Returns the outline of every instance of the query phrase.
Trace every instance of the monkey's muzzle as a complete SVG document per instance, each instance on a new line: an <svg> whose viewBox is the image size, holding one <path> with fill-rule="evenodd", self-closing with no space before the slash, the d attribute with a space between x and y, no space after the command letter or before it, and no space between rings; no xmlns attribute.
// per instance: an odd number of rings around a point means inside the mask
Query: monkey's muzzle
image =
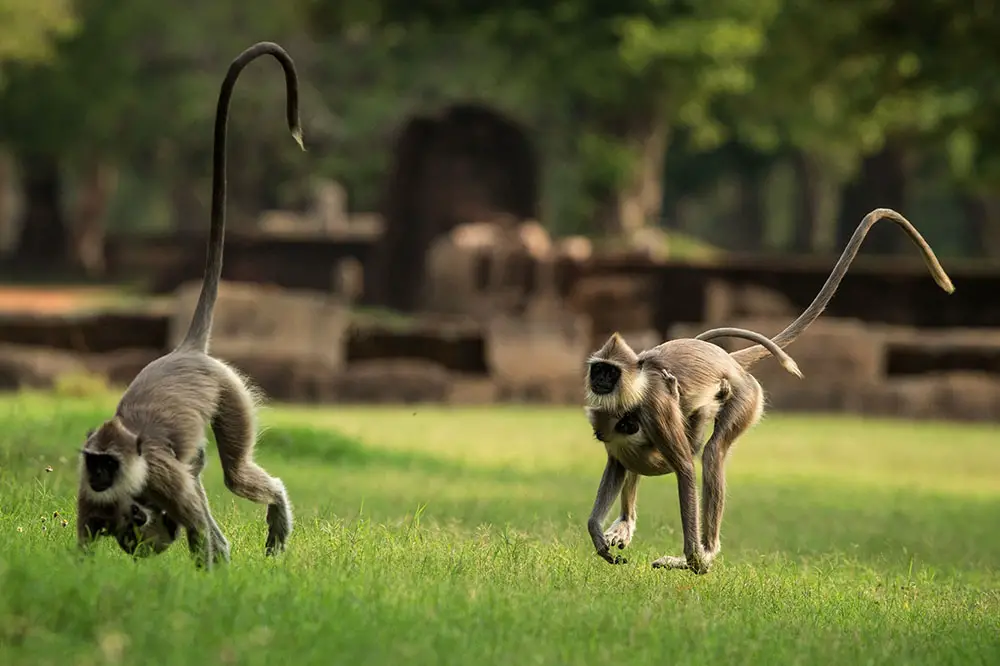
<svg viewBox="0 0 1000 666"><path fill-rule="evenodd" d="M162 553L176 540L179 532L179 524L171 518L164 512L154 509L148 510L133 503L131 513L125 526L116 536L119 545L122 550L131 556L141 558ZM141 533L144 526L149 528L145 534Z"/></svg>
<svg viewBox="0 0 1000 666"><path fill-rule="evenodd" d="M606 395L612 393L616 388L621 376L621 370L616 366L609 363L597 361L590 364L589 371L589 379L590 389L594 394L601 395Z"/></svg>

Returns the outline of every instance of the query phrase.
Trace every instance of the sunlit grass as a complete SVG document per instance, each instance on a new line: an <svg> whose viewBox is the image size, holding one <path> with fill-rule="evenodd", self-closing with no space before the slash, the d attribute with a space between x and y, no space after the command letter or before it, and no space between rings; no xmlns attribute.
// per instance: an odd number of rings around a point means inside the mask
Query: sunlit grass
<svg viewBox="0 0 1000 666"><path fill-rule="evenodd" d="M259 460L289 486L298 522L287 553L276 561L263 558L264 510L225 491L213 448L206 479L212 506L232 543L232 564L209 574L193 570L183 539L162 557L133 563L106 542L89 561L78 561L72 548L75 454L87 429L111 412L114 398L57 401L39 395L0 400L0 664L404 663L408 664L543 663L793 663L996 663L1000 656L1000 444L993 427L771 416L740 443L731 458L723 556L708 576L651 570L652 558L681 550L674 479L646 479L640 487L638 531L624 566L610 567L594 555L584 526L604 460L579 408L266 408Z"/></svg>

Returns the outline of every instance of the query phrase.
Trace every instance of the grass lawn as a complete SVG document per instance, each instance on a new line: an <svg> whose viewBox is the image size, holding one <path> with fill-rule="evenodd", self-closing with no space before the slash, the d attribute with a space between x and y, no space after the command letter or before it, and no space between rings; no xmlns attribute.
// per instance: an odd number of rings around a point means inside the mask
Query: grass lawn
<svg viewBox="0 0 1000 666"><path fill-rule="evenodd" d="M0 665L199 664L932 664L1000 664L1000 437L995 427L897 423L814 417L769 417L738 445L731 458L722 556L707 576L651 569L653 558L682 550L674 478L646 479L640 484L638 529L625 566L610 567L594 553L584 526L603 465L603 449L592 438L580 409L306 408L268 407L258 459L288 485L298 520L287 553L274 561L263 557L264 510L225 491L213 445L205 480L214 511L232 544L232 563L209 573L194 570L183 537L166 555L134 563L105 539L93 559L75 557L73 523L76 453L87 429L111 413L115 399L62 399L23 395L0 400Z"/></svg>

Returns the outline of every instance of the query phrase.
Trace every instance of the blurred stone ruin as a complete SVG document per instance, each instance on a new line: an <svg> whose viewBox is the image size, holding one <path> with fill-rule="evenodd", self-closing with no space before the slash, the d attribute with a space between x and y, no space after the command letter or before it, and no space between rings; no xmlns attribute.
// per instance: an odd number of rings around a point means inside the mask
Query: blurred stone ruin
<svg viewBox="0 0 1000 666"><path fill-rule="evenodd" d="M346 189L335 181L315 179L303 211L264 210L253 233L228 234L225 270L215 317L212 351L247 374L271 399L294 402L483 404L517 402L581 405L584 359L616 331L638 350L717 326L742 326L772 336L798 316L826 278L833 262L770 259L742 263L734 256L709 266L666 260L667 240L659 229L636 229L616 249L598 248L585 237L552 238L538 219L539 167L526 130L513 120L479 105L457 105L439 113L411 118L396 136L382 206L377 212L349 212ZM921 265L904 275L858 257L826 313L789 349L806 376L801 381L783 372L772 358L754 367L775 411L834 411L913 418L1000 419L1000 300L1000 275L954 274L959 291L942 297ZM167 304L60 315L0 313L0 389L45 388L87 373L118 386L126 384L148 362L169 350L187 328L200 285L205 237L177 234L167 238L109 239L105 252L110 277L124 279L142 275L167 297ZM725 338L718 343L731 350L749 343Z"/></svg>
<svg viewBox="0 0 1000 666"><path fill-rule="evenodd" d="M595 271L593 250L583 238L551 240L536 222L503 219L458 226L432 246L420 314L404 315L357 307L364 285L361 262L348 258L328 268L328 290L293 289L224 281L217 305L212 351L248 375L272 400L299 402L485 404L511 402L581 405L583 361L615 329L636 349L648 348L667 338L689 337L716 325L742 326L773 337L799 314L801 306L775 290L717 279L705 280L702 304L688 320L675 319L660 334L662 312L685 315L677 280L667 280L665 291L653 275ZM753 367L774 411L843 412L876 416L996 421L1000 412L1000 331L996 328L930 328L868 322L831 313L821 317L789 349L805 374L803 381L789 375L770 357ZM64 378L92 375L102 382L123 387L149 361L171 348L187 328L200 283L183 284L163 306L70 314L0 314L0 389L49 388L66 384ZM730 351L749 345L744 340L722 339L717 343Z"/></svg>
<svg viewBox="0 0 1000 666"><path fill-rule="evenodd" d="M375 237L382 232L384 225L381 215L374 213L349 213L347 192L343 185L331 179L313 178L311 182L311 200L305 211L299 212L280 209L263 211L257 218L257 228L265 233L277 236L293 237L325 235L336 236L353 233Z"/></svg>

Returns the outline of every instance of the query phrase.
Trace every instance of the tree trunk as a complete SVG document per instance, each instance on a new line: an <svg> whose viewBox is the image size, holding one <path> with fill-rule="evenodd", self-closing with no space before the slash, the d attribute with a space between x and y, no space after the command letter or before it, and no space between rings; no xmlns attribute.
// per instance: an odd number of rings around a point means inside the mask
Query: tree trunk
<svg viewBox="0 0 1000 666"><path fill-rule="evenodd" d="M820 189L820 181L819 166L813 158L802 151L797 151L793 157L793 161L798 189L796 195L792 245L793 251L797 253L810 253L816 250L816 242L821 224L821 209L822 199Z"/></svg>
<svg viewBox="0 0 1000 666"><path fill-rule="evenodd" d="M61 271L67 269L68 230L61 210L62 182L58 160L54 157L46 155L36 155L23 158L22 165L24 196L24 219L13 262L32 269L43 269Z"/></svg>
<svg viewBox="0 0 1000 666"><path fill-rule="evenodd" d="M772 162L771 158L741 144L731 142L722 149L724 155L730 159L731 168L728 172L733 177L735 185L735 204L731 209L731 215L727 216L727 235L731 237L730 247L740 252L756 252L764 247L767 236L764 191L766 176Z"/></svg>
<svg viewBox="0 0 1000 666"><path fill-rule="evenodd" d="M619 118L605 126L608 133L616 137L635 156L632 172L626 183L616 191L612 191L598 201L597 223L602 232L609 237L629 238L648 225L658 224L663 204L663 185L664 163L669 135L669 125L664 114L652 111L648 114Z"/></svg>
<svg viewBox="0 0 1000 666"><path fill-rule="evenodd" d="M11 251L16 240L15 207L15 187L14 168L12 156L5 151L0 150L0 253L7 256Z"/></svg>
<svg viewBox="0 0 1000 666"><path fill-rule="evenodd" d="M905 151L899 141L889 141L880 153L864 158L860 171L856 178L845 185L842 191L838 224L837 243L841 248L845 245L864 215L876 208L890 208L898 210L905 215L906 194L908 177L905 161ZM864 248L874 253L891 254L901 249L903 239L898 229L890 228L894 225L877 225L871 231L865 242Z"/></svg>
<svg viewBox="0 0 1000 666"><path fill-rule="evenodd" d="M117 189L118 179L118 167L97 161L86 165L82 174L72 215L72 224L70 236L71 245L70 249L71 259L75 267L80 269L89 277L99 277L105 273L104 247L106 219L109 205Z"/></svg>
<svg viewBox="0 0 1000 666"><path fill-rule="evenodd" d="M763 190L764 184L761 172L755 167L743 168L737 175L737 202L733 226L740 241L737 249L742 252L754 252L759 251L764 247L766 231L765 224Z"/></svg>
<svg viewBox="0 0 1000 666"><path fill-rule="evenodd" d="M973 248L968 248L970 254L988 258L1000 258L1000 197L979 193L970 193L961 196L961 205L971 225L973 235L972 240Z"/></svg>

